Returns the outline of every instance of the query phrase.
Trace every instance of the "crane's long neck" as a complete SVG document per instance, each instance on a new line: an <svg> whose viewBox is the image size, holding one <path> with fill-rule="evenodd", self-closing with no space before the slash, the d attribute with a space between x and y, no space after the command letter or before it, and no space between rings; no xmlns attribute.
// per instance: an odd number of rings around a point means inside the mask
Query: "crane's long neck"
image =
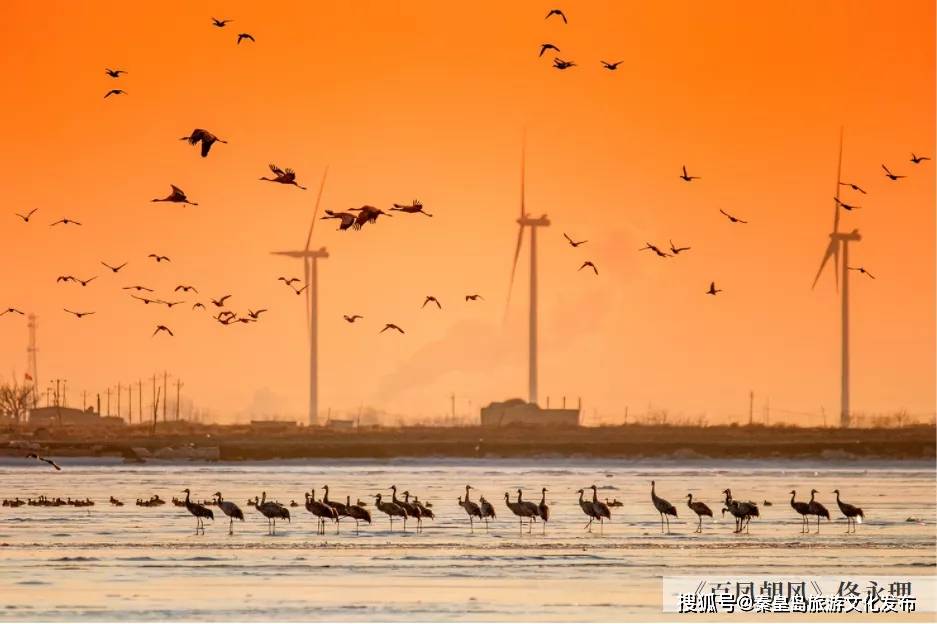
<svg viewBox="0 0 937 624"><path fill-rule="evenodd" d="M810 501L811 503L814 502L815 496L814 492L811 492Z"/></svg>
<svg viewBox="0 0 937 624"><path fill-rule="evenodd" d="M597 489L595 488L593 488L593 501L594 503L598 502L597 495Z"/></svg>
<svg viewBox="0 0 937 624"><path fill-rule="evenodd" d="M328 502L328 494L329 490L328 486L323 487L324 491L323 502Z"/></svg>
<svg viewBox="0 0 937 624"><path fill-rule="evenodd" d="M188 504L189 504L190 500L190 494L187 490L186 495L185 503Z"/></svg>
<svg viewBox="0 0 937 624"><path fill-rule="evenodd" d="M580 496L579 497L579 501L580 503L584 502L584 491L580 490L579 492Z"/></svg>
<svg viewBox="0 0 937 624"><path fill-rule="evenodd" d="M840 494L837 490L836 495L836 501L839 505L840 501Z"/></svg>
<svg viewBox="0 0 937 624"><path fill-rule="evenodd" d="M545 504L545 489L544 491L543 489L542 494L541 504Z"/></svg>
<svg viewBox="0 0 937 624"><path fill-rule="evenodd" d="M522 502L522 494L521 490L518 490L517 495L517 501L518 503Z"/></svg>
<svg viewBox="0 0 937 624"><path fill-rule="evenodd" d="M793 506L795 502L796 491L792 491L791 496L791 505Z"/></svg>
<svg viewBox="0 0 937 624"><path fill-rule="evenodd" d="M468 502L469 500L469 494L470 486L467 485L466 488L465 501Z"/></svg>

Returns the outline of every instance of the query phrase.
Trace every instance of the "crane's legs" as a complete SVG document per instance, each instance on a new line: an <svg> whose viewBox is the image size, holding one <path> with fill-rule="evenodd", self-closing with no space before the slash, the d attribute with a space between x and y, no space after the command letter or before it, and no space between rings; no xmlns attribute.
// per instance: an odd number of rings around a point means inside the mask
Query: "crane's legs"
<svg viewBox="0 0 937 624"><path fill-rule="evenodd" d="M229 527L229 535L233 535L233 517L230 518Z"/></svg>

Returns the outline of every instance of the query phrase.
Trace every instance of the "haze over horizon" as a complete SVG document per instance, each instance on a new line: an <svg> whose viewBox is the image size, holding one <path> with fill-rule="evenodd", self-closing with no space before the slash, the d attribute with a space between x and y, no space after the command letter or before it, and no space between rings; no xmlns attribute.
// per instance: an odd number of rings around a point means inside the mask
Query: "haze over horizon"
<svg viewBox="0 0 937 624"><path fill-rule="evenodd" d="M864 239L850 246L850 264L866 266L877 279L851 274L852 411L935 413L936 335L935 162L909 163L911 152L935 157L935 6L920 0L895 9L870 1L775 7L738 2L568 5L569 25L544 20L546 3L475 3L473 10L431 2L293 7L289 20L251 3L169 3L144 7L108 2L106 10L12 2L0 6L4 73L17 95L0 103L4 142L0 304L38 314L41 388L53 377L68 378L72 398L169 369L184 380L183 394L222 417L265 403L296 417L306 413L308 356L303 302L275 278L303 274L299 262L269 252L303 247L322 170L330 167L321 208L339 210L369 204L382 208L420 198L434 218L400 214L357 232L337 232L333 221L318 221L311 246L327 246L331 257L319 263L320 410L353 411L363 404L418 418L446 412L451 392L459 397L458 411L526 394L528 239L524 242L507 321L502 320L517 227L521 136L527 134L527 211L552 219L539 235L540 403L581 396L590 415L642 411L649 403L687 416L706 412L711 423L746 410L749 390L781 409L835 415L839 408L839 300L829 268L811 291L831 226L840 127L846 128L842 179L862 185L868 196L844 189L843 198L862 207L842 214L842 230L859 229ZM178 283L198 286L197 302L230 293L234 309L270 308L259 323L225 328L189 308L145 307L119 288L139 282L168 297ZM0 355L5 380L26 370L26 319L0 317ZM204 158L178 138L200 126L229 141ZM308 191L259 182L270 162L293 168ZM579 66L560 73L536 53L549 40ZM172 184L182 187L198 207L150 203ZM647 241L666 247L669 239L692 250L666 260L638 250ZM117 66L130 72L118 80L127 96L101 99L117 83L102 70ZM54 282L64 273L100 277L85 288ZM65 215L84 224L75 230L49 227ZM175 337L150 337L157 322L172 326ZM234 30L212 28L211 16L232 18ZM377 333L384 323L398 323L407 334ZM688 184L678 178L682 164L701 179ZM749 220L747 225L728 224L720 209ZM907 178L894 182L882 175L882 163ZM79 321L61 308L97 310ZM173 258L168 266L146 259L153 251ZM599 60L624 61L616 72L602 70ZM130 261L118 276L99 265ZM257 42L235 45L235 33L247 31ZM715 298L704 294L713 279L724 291ZM40 209L27 225L13 213ZM562 233L589 242L573 250ZM444 308L419 306L432 293ZM358 313L365 318L352 326L341 315ZM587 259L600 274L576 270ZM464 302L468 293L482 293L485 301Z"/></svg>

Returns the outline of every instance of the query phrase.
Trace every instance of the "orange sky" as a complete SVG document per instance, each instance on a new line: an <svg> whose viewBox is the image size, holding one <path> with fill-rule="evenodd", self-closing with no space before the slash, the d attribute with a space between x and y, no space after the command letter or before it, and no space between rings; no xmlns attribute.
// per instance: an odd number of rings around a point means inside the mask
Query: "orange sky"
<svg viewBox="0 0 937 624"><path fill-rule="evenodd" d="M851 248L852 262L866 266L878 279L853 274L853 405L856 412L935 411L935 181L933 161L911 165L910 151L935 156L935 12L933 2L749 2L561 3L571 23L543 20L550 3L471 2L242 3L6 2L0 6L0 64L9 94L0 103L5 216L0 214L0 307L16 306L39 315L40 376L68 378L70 389L94 392L167 369L182 377L188 397L221 415L270 410L298 416L305 410L307 369L303 304L275 276L302 273L298 262L269 255L268 251L302 246L316 193L257 181L270 161L297 169L300 182L315 188L326 164L330 169L323 209L420 200L435 217L399 215L358 232L336 232L331 222L318 222L313 243L331 250L320 271L320 407L339 413L369 404L418 418L446 411L450 392L459 396L459 411L526 392L526 248L507 325L501 323L515 236L521 135L528 128L528 211L549 214L554 226L541 232L541 397L582 396L588 415L644 412L649 403L683 415L707 414L711 421L746 412L749 388L777 409L815 413L838 411L839 311L831 273L809 290L830 230L839 127L845 126L844 178L862 185L869 195L843 194L863 208L843 216L845 228L859 227L865 239ZM152 286L166 299L180 282L198 286L202 300L230 292L234 309L269 307L271 312L257 325L223 327L187 307L145 307L118 288L135 282ZM25 319L0 317L0 359L7 375L25 370ZM204 159L176 138L205 127L230 141ZM693 250L666 261L637 250L647 240L665 245L669 237ZM560 73L536 53L547 40L580 65ZM185 189L198 208L148 202L167 193L171 182ZM62 273L101 277L86 288L54 283ZM99 261L131 263L119 276L104 273ZM80 322L61 311L62 306L98 311ZM676 178L683 163L703 179L688 185ZM418 307L427 293L443 301L443 312ZM376 334L385 321L404 326L407 335ZM47 227L64 215L82 221L82 228ZM158 322L171 326L177 337L149 337ZM751 222L734 226L717 214L720 207ZM892 183L879 170L882 162L908 178ZM103 75L105 65L130 70L118 82ZM575 250L564 244L563 231L590 242ZM598 265L600 276L575 271L585 258ZM487 301L467 306L461 299L468 292L482 292ZM102 100L105 91L120 84L130 95ZM602 70L598 60L624 61L616 74ZM713 299L703 294L712 279L726 291ZM236 20L223 30L210 26L212 15ZM151 251L171 256L170 266L146 260ZM236 33L252 32L257 43L235 45ZM40 208L29 225L11 214ZM347 325L343 313L364 314L363 324Z"/></svg>

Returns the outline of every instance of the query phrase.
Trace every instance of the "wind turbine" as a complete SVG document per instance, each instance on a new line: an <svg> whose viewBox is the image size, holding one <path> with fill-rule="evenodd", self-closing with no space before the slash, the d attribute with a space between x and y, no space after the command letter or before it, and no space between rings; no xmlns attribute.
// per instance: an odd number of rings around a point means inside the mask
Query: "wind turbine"
<svg viewBox="0 0 937 624"><path fill-rule="evenodd" d="M304 249L300 251L275 251L271 254L303 259L304 273L306 289L306 323L309 333L309 340L310 360L309 371L310 375L308 424L312 426L317 424L318 418L318 305L317 278L317 266L318 260L328 258L329 255L325 247L313 250L310 249L311 240L328 171L327 166L322 177L316 201L313 215Z"/></svg>
<svg viewBox="0 0 937 624"><path fill-rule="evenodd" d="M520 205L520 215L516 222L519 224L518 237L513 261L505 314L507 313L523 239L525 226L530 228L530 283L529 306L529 403L536 404L538 396L537 379L537 234L537 228L549 226L550 222L545 214L537 218L530 217L525 211L525 176L526 138L522 148Z"/></svg>
<svg viewBox="0 0 937 624"><path fill-rule="evenodd" d="M839 231L840 205L839 201L843 144L842 128L841 130L837 182L834 206L834 215L833 230L829 235L830 240L811 288L815 287L823 270L830 258L834 258L834 275L836 279L837 290L839 287L839 275L837 271L842 270L841 312L841 400L840 424L843 429L850 426L849 379L849 285L848 257L849 241L857 242L862 239L857 228L847 233ZM840 266L840 250L842 254L842 263Z"/></svg>

